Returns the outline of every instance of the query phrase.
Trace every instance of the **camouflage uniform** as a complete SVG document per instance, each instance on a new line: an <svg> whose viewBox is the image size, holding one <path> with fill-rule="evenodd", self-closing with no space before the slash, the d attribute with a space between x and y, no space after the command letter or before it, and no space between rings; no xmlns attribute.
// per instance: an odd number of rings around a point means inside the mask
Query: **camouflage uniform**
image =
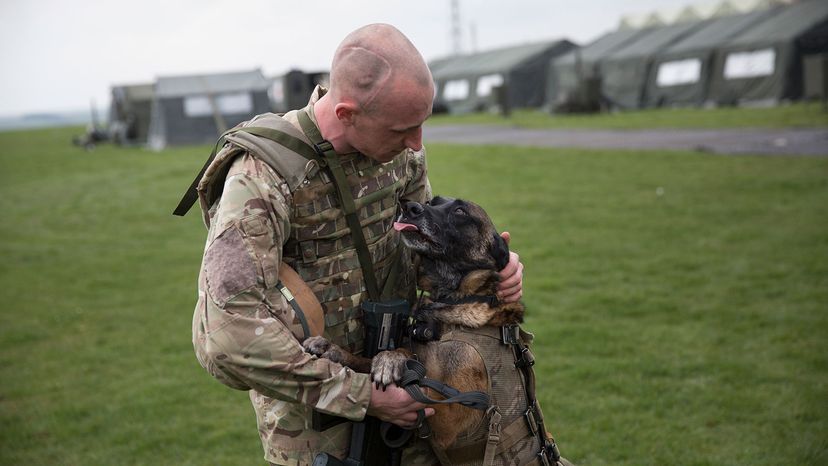
<svg viewBox="0 0 828 466"><path fill-rule="evenodd" d="M313 290L325 310L325 337L357 354L361 352L364 338L359 305L367 296L362 271L330 176L311 160L296 173L279 173L247 151L232 144L224 148L208 168L199 186L199 197L209 231L199 279L199 293L193 321L194 344L199 362L216 378L235 389L248 390L256 413L266 460L275 464L310 465L316 452L324 451L342 458L347 452L351 424L342 423L321 433L311 429L312 410L356 420L364 418L371 397L370 377L305 353L295 335L303 335L297 317L275 286L280 260L290 264ZM385 165L357 153L341 155L380 285L389 273L392 253L400 246L399 234L391 227L399 201L426 202L431 196L423 153L406 150ZM396 295L410 299L414 282L410 258L404 253ZM314 123L313 105L325 91L317 87L306 110ZM435 463L419 446L418 465ZM211 200L208 193L223 182L223 192L218 200ZM283 117L299 129L297 110ZM252 120L251 127L275 116L264 115Z"/></svg>

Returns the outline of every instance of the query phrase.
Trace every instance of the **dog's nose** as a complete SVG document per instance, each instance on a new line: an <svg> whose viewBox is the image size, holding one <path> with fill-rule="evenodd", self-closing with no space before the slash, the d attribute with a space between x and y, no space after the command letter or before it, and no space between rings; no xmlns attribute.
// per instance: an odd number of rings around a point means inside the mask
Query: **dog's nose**
<svg viewBox="0 0 828 466"><path fill-rule="evenodd" d="M410 218L415 218L420 216L425 211L422 205L416 202L407 202L404 206L404 210L406 215Z"/></svg>

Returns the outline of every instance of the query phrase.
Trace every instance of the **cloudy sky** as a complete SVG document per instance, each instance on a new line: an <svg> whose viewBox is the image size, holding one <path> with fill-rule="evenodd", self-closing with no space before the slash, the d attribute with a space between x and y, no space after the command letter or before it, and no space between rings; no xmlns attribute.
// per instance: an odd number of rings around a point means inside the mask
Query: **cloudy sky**
<svg viewBox="0 0 828 466"><path fill-rule="evenodd" d="M350 31L369 22L389 22L403 31L429 61L452 52L450 0L126 0L0 0L0 57L3 61L0 76L0 116L39 112L87 109L92 98L100 108L107 103L110 85L149 82L157 76L260 68L268 75L281 74L292 68L311 70L327 69L336 44ZM717 3L712 0L459 0L463 50L470 51L563 37L584 44L617 27L622 15L643 16L654 11L672 14L689 5L708 7Z"/></svg>

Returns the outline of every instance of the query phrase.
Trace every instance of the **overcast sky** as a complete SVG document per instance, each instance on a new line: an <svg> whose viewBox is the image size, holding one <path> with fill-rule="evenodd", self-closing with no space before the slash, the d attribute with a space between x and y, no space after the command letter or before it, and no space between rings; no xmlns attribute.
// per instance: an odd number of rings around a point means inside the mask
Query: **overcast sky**
<svg viewBox="0 0 828 466"><path fill-rule="evenodd" d="M449 54L452 50L450 0L288 0L0 0L0 57L3 61L0 76L0 115L86 109L93 98L100 108L108 102L110 85L150 82L157 76L261 68L267 76L281 74L292 68L307 70L327 69L335 47L349 31L371 22L388 22L403 31L429 60ZM653 11L676 12L688 5L710 6L714 0L459 0L463 50L470 51L564 37L582 45L617 27L621 15L643 16Z"/></svg>

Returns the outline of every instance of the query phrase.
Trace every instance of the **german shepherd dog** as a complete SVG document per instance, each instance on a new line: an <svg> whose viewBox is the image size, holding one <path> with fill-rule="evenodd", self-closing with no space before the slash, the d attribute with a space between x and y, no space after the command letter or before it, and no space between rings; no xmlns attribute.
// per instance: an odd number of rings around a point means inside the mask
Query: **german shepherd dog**
<svg viewBox="0 0 828 466"><path fill-rule="evenodd" d="M473 203L458 199L436 197L426 205L413 202L407 202L393 227L401 233L403 243L419 256L419 286L430 293L430 298L415 311L417 321L436 322L477 328L488 325L499 326L522 323L524 308L521 303L499 303L495 296L500 279L498 273L509 261L508 245L498 234L491 220L482 208ZM413 343L413 349L419 360L426 366L426 377L441 381L461 391L487 391L488 377L484 362L478 352L468 345L454 341L443 342ZM353 355L320 337L311 337L302 344L309 353L333 360L360 372L371 372L373 382L385 385L399 381L404 371L404 362L413 355L405 349L382 352L371 360ZM435 413L429 420L435 447L443 450L454 442L458 435L478 425L484 413L458 404L433 405ZM468 297L490 297L490 300L473 300L454 305Z"/></svg>

